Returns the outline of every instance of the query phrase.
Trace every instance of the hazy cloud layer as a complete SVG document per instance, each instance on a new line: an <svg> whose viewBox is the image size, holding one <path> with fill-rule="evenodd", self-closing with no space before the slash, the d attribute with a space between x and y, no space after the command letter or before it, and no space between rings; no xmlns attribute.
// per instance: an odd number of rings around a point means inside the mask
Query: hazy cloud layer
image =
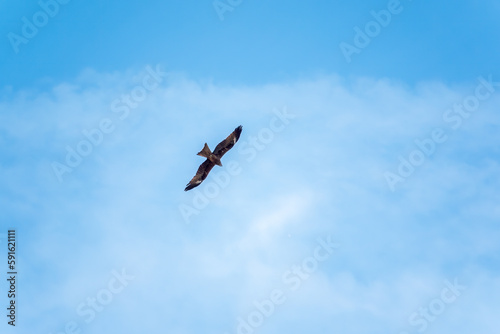
<svg viewBox="0 0 500 334"><path fill-rule="evenodd" d="M329 332L372 333L459 332L492 333L498 326L499 185L499 87L482 91L480 104L466 115L453 111L454 105L466 103L489 74L485 72L465 86L449 86L439 82L426 82L410 87L390 80L325 76L258 86L222 86L172 73L158 79L156 87L144 83L149 71L146 67L124 73L99 73L89 69L71 82L57 83L22 91L3 91L0 105L1 197L7 224L18 226L20 240L22 296L19 300L19 333L58 333L74 327L85 333L132 333L162 330L169 333L318 333ZM224 168L216 167L204 183L191 192L182 190L203 160L196 155L206 141L212 149L239 124L244 125L241 140L223 159ZM330 254L326 250L316 251L329 236L339 246ZM283 293L271 310L260 304L272 299L273 291ZM442 142L428 143L435 129L440 129ZM121 285L115 276L124 271L132 278ZM386 173L390 172L402 178L391 187ZM401 176L402 161L412 164L413 170ZM62 173L53 168L55 162L69 168ZM229 162L238 167L238 172L228 174ZM416 142L430 144L427 153ZM454 282L465 289L450 289ZM181 208L193 209L186 217Z"/></svg>

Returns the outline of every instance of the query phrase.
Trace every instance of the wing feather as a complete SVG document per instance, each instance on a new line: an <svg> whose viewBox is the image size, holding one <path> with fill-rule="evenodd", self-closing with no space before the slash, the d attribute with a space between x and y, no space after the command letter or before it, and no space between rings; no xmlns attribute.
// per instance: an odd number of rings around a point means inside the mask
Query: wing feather
<svg viewBox="0 0 500 334"><path fill-rule="evenodd" d="M206 159L199 167L195 175L191 180L186 186L185 191L187 191L196 187L204 181L213 167L214 167L214 162L213 164L210 160Z"/></svg>
<svg viewBox="0 0 500 334"><path fill-rule="evenodd" d="M225 153L231 149L238 140L242 131L242 126L240 125L224 140L219 143L215 148L213 154L221 158Z"/></svg>
<svg viewBox="0 0 500 334"><path fill-rule="evenodd" d="M224 140L217 145L212 153L220 159L226 152L230 150L239 139L240 135L242 131L242 126L240 125ZM208 159L206 159L199 167L195 175L191 180L186 186L185 191L191 190L199 185L204 181L215 164Z"/></svg>

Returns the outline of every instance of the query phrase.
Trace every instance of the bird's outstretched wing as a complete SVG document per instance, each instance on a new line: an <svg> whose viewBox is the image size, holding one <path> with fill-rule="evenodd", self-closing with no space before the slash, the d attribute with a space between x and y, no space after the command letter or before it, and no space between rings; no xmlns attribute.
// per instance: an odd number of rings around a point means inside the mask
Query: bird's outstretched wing
<svg viewBox="0 0 500 334"><path fill-rule="evenodd" d="M211 170L214 166L214 162L213 164L209 159L206 159L199 167L196 174L186 186L185 191L191 190L192 189L196 187L203 182L206 178Z"/></svg>
<svg viewBox="0 0 500 334"><path fill-rule="evenodd" d="M228 151L231 149L238 140L242 131L242 126L240 125L224 140L217 145L214 150L213 154L220 158Z"/></svg>
<svg viewBox="0 0 500 334"><path fill-rule="evenodd" d="M215 164L213 161L213 157L211 157L212 154L220 159L225 153L231 149L238 140L242 131L242 126L240 125L224 140L217 145L213 153L208 155L206 160L200 165L196 174L186 186L185 191L191 190L199 185L204 181Z"/></svg>

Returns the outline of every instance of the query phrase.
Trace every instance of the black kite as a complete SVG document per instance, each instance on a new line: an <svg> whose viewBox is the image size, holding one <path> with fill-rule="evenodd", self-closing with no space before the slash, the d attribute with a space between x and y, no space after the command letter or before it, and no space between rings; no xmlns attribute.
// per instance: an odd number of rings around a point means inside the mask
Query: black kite
<svg viewBox="0 0 500 334"><path fill-rule="evenodd" d="M224 140L218 144L215 148L214 152L211 152L206 142L201 151L196 154L207 158L199 167L196 174L186 186L185 191L191 190L201 184L206 178L211 170L215 165L222 166L221 159L224 154L231 149L238 140L242 131L242 126L240 125Z"/></svg>

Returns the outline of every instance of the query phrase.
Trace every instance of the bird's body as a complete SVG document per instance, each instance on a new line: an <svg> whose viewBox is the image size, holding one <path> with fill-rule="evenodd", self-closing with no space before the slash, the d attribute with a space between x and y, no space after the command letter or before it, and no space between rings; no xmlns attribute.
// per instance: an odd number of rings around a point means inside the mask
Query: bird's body
<svg viewBox="0 0 500 334"><path fill-rule="evenodd" d="M224 154L231 149L238 140L242 131L242 126L240 125L224 140L218 144L215 148L213 152L211 152L206 142L203 148L197 155L207 158L200 166L196 174L192 179L186 186L185 191L191 190L201 184L206 178L211 170L215 165L222 166L221 159Z"/></svg>
<svg viewBox="0 0 500 334"><path fill-rule="evenodd" d="M215 154L211 152L206 142L202 150L196 154L203 157L206 157L211 162L216 165L221 166L222 166L222 164L220 158Z"/></svg>

